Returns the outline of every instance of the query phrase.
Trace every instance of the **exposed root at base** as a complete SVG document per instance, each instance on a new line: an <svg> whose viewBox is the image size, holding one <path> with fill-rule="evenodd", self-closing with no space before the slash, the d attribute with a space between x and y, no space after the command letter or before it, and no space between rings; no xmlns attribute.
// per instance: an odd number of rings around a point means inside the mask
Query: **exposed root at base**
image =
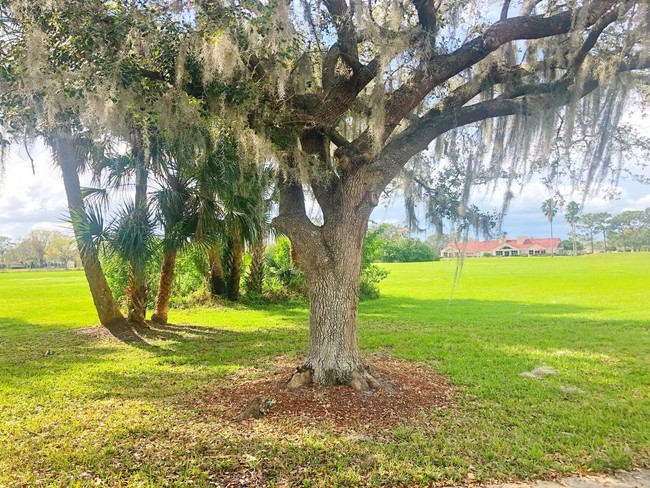
<svg viewBox="0 0 650 488"><path fill-rule="evenodd" d="M368 391L382 389L384 385L380 380L377 374L369 366L365 366L361 369L353 372L348 385L356 391Z"/></svg>
<svg viewBox="0 0 650 488"><path fill-rule="evenodd" d="M302 366L297 368L287 383L287 387L291 389L296 389L308 385L312 383L312 369L308 367Z"/></svg>
<svg viewBox="0 0 650 488"><path fill-rule="evenodd" d="M151 321L157 324L161 325L165 325L169 322L168 321L167 317L164 317L160 315L154 313L151 317Z"/></svg>
<svg viewBox="0 0 650 488"><path fill-rule="evenodd" d="M369 391L383 389L385 386L377 372L367 365L363 365L350 373L342 374L331 373L324 375L327 380L322 382L314 382L314 369L308 365L298 367L287 383L287 387L291 389L296 389L314 383L320 384L326 386L342 385L347 386L357 391Z"/></svg>

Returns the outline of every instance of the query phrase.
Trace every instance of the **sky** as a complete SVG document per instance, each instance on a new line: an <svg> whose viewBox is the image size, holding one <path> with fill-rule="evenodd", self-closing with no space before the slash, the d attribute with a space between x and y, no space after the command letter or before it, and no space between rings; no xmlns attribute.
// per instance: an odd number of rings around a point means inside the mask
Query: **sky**
<svg viewBox="0 0 650 488"><path fill-rule="evenodd" d="M34 159L35 174L32 173L31 163L24 150L14 149L5 163L5 172L0 178L0 235L18 238L34 229L50 229L67 230L63 221L67 216L66 199L60 172L52 165L49 151L39 144L29 151ZM541 202L552 196L540 181L531 181L513 200L501 227L510 236L548 237L550 233L548 222L540 210ZM583 213L605 211L615 214L625 210L640 210L650 207L650 186L628 181L621 181L619 186L620 198L611 201L596 194L586 200ZM385 222L401 225L405 219L403 201L398 198L390 204L377 206L370 219L377 224ZM482 210L501 209L503 194L496 191L485 195L475 194L472 199ZM570 229L561 212L554 221L554 236L566 237ZM574 200L580 202L582 197L576 194ZM419 236L424 237L431 234L430 230Z"/></svg>
<svg viewBox="0 0 650 488"><path fill-rule="evenodd" d="M67 211L65 193L60 173L52 166L49 152L42 145L38 145L29 151L34 159L35 174L32 173L31 163L23 150L13 150L4 164L4 172L0 174L0 235L17 238L34 229L53 229L64 230L65 226L62 221L67 217Z"/></svg>

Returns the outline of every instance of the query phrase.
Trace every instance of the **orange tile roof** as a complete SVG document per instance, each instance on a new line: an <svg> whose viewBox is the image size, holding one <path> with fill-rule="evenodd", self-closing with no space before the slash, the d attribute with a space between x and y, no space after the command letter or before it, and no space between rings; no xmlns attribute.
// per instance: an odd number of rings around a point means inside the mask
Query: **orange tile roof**
<svg viewBox="0 0 650 488"><path fill-rule="evenodd" d="M520 250L525 250L535 245L539 245L545 248L558 247L561 241L561 238L526 238L521 243L516 239L509 239L502 241L498 240L482 241L471 241L464 243L449 242L443 249L450 248L457 250L462 250L466 252L491 252L501 245L506 244L511 247Z"/></svg>

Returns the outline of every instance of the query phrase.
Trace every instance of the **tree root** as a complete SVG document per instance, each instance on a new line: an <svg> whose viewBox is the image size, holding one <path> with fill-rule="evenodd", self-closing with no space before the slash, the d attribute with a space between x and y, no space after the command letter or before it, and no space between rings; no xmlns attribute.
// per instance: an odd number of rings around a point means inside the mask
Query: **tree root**
<svg viewBox="0 0 650 488"><path fill-rule="evenodd" d="M320 381L314 381L314 368L308 365L304 365L297 368L287 383L287 387L291 389L295 389L315 383L325 386L344 385L361 392L368 392L382 389L386 389L386 384L381 379L377 372L367 365L362 365L351 372L331 372L321 375L326 380Z"/></svg>
<svg viewBox="0 0 650 488"><path fill-rule="evenodd" d="M306 386L312 383L312 369L307 366L301 366L296 369L292 376L287 383L287 387L291 389L297 389L303 386Z"/></svg>
<svg viewBox="0 0 650 488"><path fill-rule="evenodd" d="M357 370L352 373L348 386L357 391L372 391L382 389L383 384L369 366L365 365L359 370Z"/></svg>
<svg viewBox="0 0 650 488"><path fill-rule="evenodd" d="M169 322L166 316L163 316L155 313L151 315L151 321L157 324L161 325L165 325Z"/></svg>

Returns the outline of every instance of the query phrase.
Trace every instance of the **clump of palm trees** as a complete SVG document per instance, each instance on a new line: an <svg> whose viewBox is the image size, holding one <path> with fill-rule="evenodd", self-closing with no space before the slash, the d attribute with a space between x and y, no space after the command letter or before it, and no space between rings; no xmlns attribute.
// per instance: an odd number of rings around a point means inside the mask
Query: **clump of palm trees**
<svg viewBox="0 0 650 488"><path fill-rule="evenodd" d="M243 269L243 259L246 246L250 247L253 260L247 282L252 291L261 293L263 278L264 241L269 229L269 220L272 198L272 182L269 167L241 164L235 140L228 135L215 140L206 139L200 151L188 152L187 147L178 147L159 141L146 163L144 172L153 189L138 199L137 158L126 162L121 158L106 160L96 168L97 177L113 184L113 192L124 191L135 180L135 198L120 205L104 234L106 248L120 257L128 267L128 281L123 293L127 310L127 319L132 323L143 324L147 317L147 309L153 298L147 268L157 254L161 254L156 297L151 320L163 324L167 322L178 254L192 247L199 247L209 257L206 281L213 296L235 300L239 300Z"/></svg>

